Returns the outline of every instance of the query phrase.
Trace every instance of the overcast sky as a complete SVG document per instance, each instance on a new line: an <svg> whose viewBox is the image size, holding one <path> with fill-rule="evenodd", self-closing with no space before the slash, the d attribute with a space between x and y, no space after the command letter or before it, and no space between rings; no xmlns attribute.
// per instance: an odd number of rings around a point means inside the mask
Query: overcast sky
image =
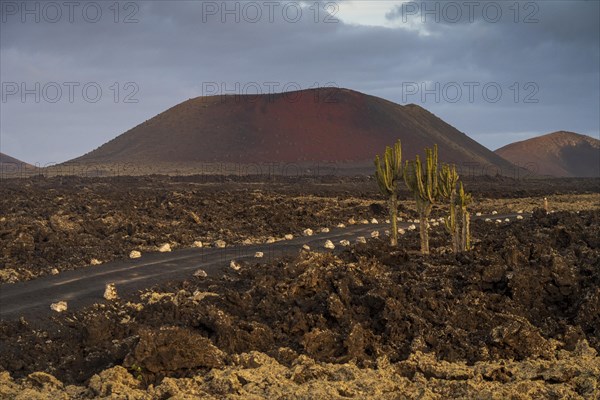
<svg viewBox="0 0 600 400"><path fill-rule="evenodd" d="M600 100L600 9L598 1L547 1L527 2L501 1L430 1L426 2L380 1L297 2L277 1L170 1L24 2L0 1L0 70L2 86L0 129L0 151L30 163L63 162L87 152L174 105L196 96L219 93L266 93L333 85L353 89L403 104L418 103L492 150L511 142L559 130L569 130L598 137Z"/></svg>

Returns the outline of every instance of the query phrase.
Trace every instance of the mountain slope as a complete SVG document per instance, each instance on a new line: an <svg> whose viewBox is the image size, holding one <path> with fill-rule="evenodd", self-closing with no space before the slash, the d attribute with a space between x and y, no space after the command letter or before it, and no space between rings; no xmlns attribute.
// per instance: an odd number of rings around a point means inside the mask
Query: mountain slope
<svg viewBox="0 0 600 400"><path fill-rule="evenodd" d="M6 154L0 152L0 164L2 164L18 166L26 168L34 168L33 166L27 163L10 156Z"/></svg>
<svg viewBox="0 0 600 400"><path fill-rule="evenodd" d="M499 155L511 162L521 166L530 163L530 169L534 169L538 174L559 177L600 177L600 140L573 132L559 131L530 139L510 144L494 151Z"/></svg>
<svg viewBox="0 0 600 400"><path fill-rule="evenodd" d="M423 153L424 146L440 145L440 159L460 164L467 162L494 167L494 171L512 170L514 166L426 110L416 105L402 106L380 98L345 89L327 88L271 95L222 96L200 97L183 102L132 129L72 162L105 164L126 162L134 164L219 162L232 163L299 163L332 162L342 165L371 164L374 156L398 138L402 139L404 159L413 158L415 154Z"/></svg>

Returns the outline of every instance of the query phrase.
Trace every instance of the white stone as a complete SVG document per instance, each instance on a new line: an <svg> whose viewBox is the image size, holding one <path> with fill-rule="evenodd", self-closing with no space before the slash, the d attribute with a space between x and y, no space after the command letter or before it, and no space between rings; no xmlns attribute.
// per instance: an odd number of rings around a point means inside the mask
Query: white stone
<svg viewBox="0 0 600 400"><path fill-rule="evenodd" d="M408 219L407 222L408 223L413 223L413 220L412 219Z"/></svg>
<svg viewBox="0 0 600 400"><path fill-rule="evenodd" d="M506 222L510 222L510 219L509 218L505 218L504 222L505 221Z"/></svg>
<svg viewBox="0 0 600 400"><path fill-rule="evenodd" d="M416 226L413 224L412 224L406 228L410 231L416 230Z"/></svg>
<svg viewBox="0 0 600 400"><path fill-rule="evenodd" d="M517 212L518 214L522 214L523 212L523 210L518 210Z"/></svg>
<svg viewBox="0 0 600 400"><path fill-rule="evenodd" d="M50 309L53 311L58 312L62 312L67 310L67 302L65 301L58 301L60 302L53 303L50 305Z"/></svg>
<svg viewBox="0 0 600 400"><path fill-rule="evenodd" d="M262 252L256 252L254 257L256 258L260 258L264 257L264 253Z"/></svg>
<svg viewBox="0 0 600 400"><path fill-rule="evenodd" d="M363 236L359 236L358 238L357 236L356 242L359 243L365 244L366 242L366 238Z"/></svg>
<svg viewBox="0 0 600 400"><path fill-rule="evenodd" d="M51 275L55 275L59 274L59 270L57 268L53 268L51 271Z"/></svg>
<svg viewBox="0 0 600 400"><path fill-rule="evenodd" d="M203 300L204 298L211 297L218 297L219 295L215 293L211 292L202 292L198 290L195 290L191 298L191 300L198 302Z"/></svg>
<svg viewBox="0 0 600 400"><path fill-rule="evenodd" d="M478 217L482 216L482 213L481 212L477 212L476 215Z"/></svg>
<svg viewBox="0 0 600 400"><path fill-rule="evenodd" d="M397 217L397 221L400 222L404 221L403 220L403 218L399 217Z"/></svg>
<svg viewBox="0 0 600 400"><path fill-rule="evenodd" d="M273 237L268 237L266 241L267 244L271 244L276 242L276 239Z"/></svg>
<svg viewBox="0 0 600 400"><path fill-rule="evenodd" d="M110 283L105 285L104 298L107 300L113 300L118 298L116 287L114 283Z"/></svg>
<svg viewBox="0 0 600 400"><path fill-rule="evenodd" d="M523 218L523 216L521 215L519 215L515 218L518 220L522 220Z"/></svg>
<svg viewBox="0 0 600 400"><path fill-rule="evenodd" d="M413 220L414 223L420 223L420 220L418 219Z"/></svg>
<svg viewBox="0 0 600 400"><path fill-rule="evenodd" d="M234 260L231 260L230 264L230 268L235 269L233 270L237 270L236 271L241 269L241 265Z"/></svg>
<svg viewBox="0 0 600 400"><path fill-rule="evenodd" d="M344 239L339 241L340 245L346 247L350 245L350 242L348 240Z"/></svg>
<svg viewBox="0 0 600 400"><path fill-rule="evenodd" d="M492 210L492 215L497 215L498 213L498 212L494 210L493 212Z"/></svg>
<svg viewBox="0 0 600 400"><path fill-rule="evenodd" d="M405 234L405 230L401 228L400 229L399 227L398 232L400 235L404 235Z"/></svg>
<svg viewBox="0 0 600 400"><path fill-rule="evenodd" d="M306 244L305 243L302 247L302 249L306 251L310 251L310 246Z"/></svg>
<svg viewBox="0 0 600 400"><path fill-rule="evenodd" d="M245 239L242 242L243 245L252 245L253 243L253 241L249 238Z"/></svg>
<svg viewBox="0 0 600 400"><path fill-rule="evenodd" d="M430 221L428 222L433 223L437 222L437 220L435 219L430 219Z"/></svg>
<svg viewBox="0 0 600 400"><path fill-rule="evenodd" d="M324 233L329 233L330 231L330 229L326 227L325 227L321 229L321 232Z"/></svg>
<svg viewBox="0 0 600 400"><path fill-rule="evenodd" d="M158 251L162 253L165 252L171 252L171 247L169 243L165 243L159 247Z"/></svg>
<svg viewBox="0 0 600 400"><path fill-rule="evenodd" d="M191 298L191 300L198 302L203 300L204 298L211 297L218 297L219 295L215 293L211 292L202 292L198 290L195 290Z"/></svg>
<svg viewBox="0 0 600 400"><path fill-rule="evenodd" d="M346 226L345 224L341 223L337 225L337 228L345 228Z"/></svg>
<svg viewBox="0 0 600 400"><path fill-rule="evenodd" d="M439 226L439 222L435 221L436 222L432 222L431 225L432 226L436 227Z"/></svg>
<svg viewBox="0 0 600 400"><path fill-rule="evenodd" d="M303 235L306 236L312 236L313 234L313 230L309 228L303 231Z"/></svg>
<svg viewBox="0 0 600 400"><path fill-rule="evenodd" d="M390 220L388 219L386 219L385 222L386 224L390 224Z"/></svg>
<svg viewBox="0 0 600 400"><path fill-rule="evenodd" d="M294 238L292 234L287 234L284 236L285 240L292 240Z"/></svg>
<svg viewBox="0 0 600 400"><path fill-rule="evenodd" d="M133 259L140 258L141 256L141 252L136 250L130 251L129 258Z"/></svg>
<svg viewBox="0 0 600 400"><path fill-rule="evenodd" d="M371 220L371 224L377 224L379 223L377 219L373 218Z"/></svg>
<svg viewBox="0 0 600 400"><path fill-rule="evenodd" d="M350 225L352 225L356 224L356 222L354 218L350 218L348 221L349 226Z"/></svg>
<svg viewBox="0 0 600 400"><path fill-rule="evenodd" d="M95 258L93 258L92 260L91 258L90 264L93 265L99 265L103 263L99 260Z"/></svg>
<svg viewBox="0 0 600 400"><path fill-rule="evenodd" d="M489 222L488 223L493 221L489 218L487 218L486 217L485 222Z"/></svg>
<svg viewBox="0 0 600 400"><path fill-rule="evenodd" d="M372 231L371 233L371 237L374 238L380 237L379 236L379 231Z"/></svg>
<svg viewBox="0 0 600 400"><path fill-rule="evenodd" d="M334 249L335 247L335 246L332 242L331 240L327 240L324 245L324 248L329 249Z"/></svg>
<svg viewBox="0 0 600 400"><path fill-rule="evenodd" d="M501 223L503 222L499 219L496 219L495 222L497 223Z"/></svg>
<svg viewBox="0 0 600 400"><path fill-rule="evenodd" d="M220 239L214 242L215 247L220 248L225 248L227 244L226 243L224 240L220 240Z"/></svg>
<svg viewBox="0 0 600 400"><path fill-rule="evenodd" d="M193 244L193 246L197 248L201 248L203 247L203 243L200 241L194 241Z"/></svg>
<svg viewBox="0 0 600 400"><path fill-rule="evenodd" d="M364 224L369 224L369 221L366 219L364 219L359 223Z"/></svg>
<svg viewBox="0 0 600 400"><path fill-rule="evenodd" d="M193 275L196 277L203 278L207 277L207 273L203 269L199 269L195 271Z"/></svg>

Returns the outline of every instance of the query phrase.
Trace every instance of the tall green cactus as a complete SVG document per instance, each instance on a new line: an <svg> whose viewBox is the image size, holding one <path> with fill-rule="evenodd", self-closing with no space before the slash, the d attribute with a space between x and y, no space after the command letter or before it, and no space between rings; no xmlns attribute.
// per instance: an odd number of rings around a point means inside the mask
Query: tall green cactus
<svg viewBox="0 0 600 400"><path fill-rule="evenodd" d="M457 201L457 205L460 207L461 219L461 223L462 231L461 229L460 248L461 251L466 251L470 250L471 246L470 223L470 214L466 208L471 204L472 200L472 196L464 191L464 188L462 182L460 182Z"/></svg>
<svg viewBox="0 0 600 400"><path fill-rule="evenodd" d="M397 223L398 195L398 181L403 177L403 171L401 145L400 139L391 147L387 146L382 160L377 154L374 162L376 167L375 176L381 193L389 197L389 209L391 225L391 246L397 246L397 236L398 232Z"/></svg>
<svg viewBox="0 0 600 400"><path fill-rule="evenodd" d="M454 253L459 252L460 244L460 230L458 220L458 211L456 201L457 185L459 178L455 165L450 165L444 164L440 172L439 182L440 188L439 188L441 197L445 199L449 200L449 211L448 216L444 218L445 225L446 229L452 238L452 246Z"/></svg>
<svg viewBox="0 0 600 400"><path fill-rule="evenodd" d="M415 161L405 163L404 179L407 187L414 195L420 220L421 254L429 254L429 238L428 234L429 224L429 216L433 206L438 200L440 196L440 189L438 183L438 149L436 144L433 149L425 148L426 157L424 166L417 154Z"/></svg>

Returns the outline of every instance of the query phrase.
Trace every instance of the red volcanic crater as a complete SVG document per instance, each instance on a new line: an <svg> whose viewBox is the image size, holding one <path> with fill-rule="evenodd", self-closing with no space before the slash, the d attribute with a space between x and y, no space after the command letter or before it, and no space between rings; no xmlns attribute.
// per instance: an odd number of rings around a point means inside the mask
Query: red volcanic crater
<svg viewBox="0 0 600 400"><path fill-rule="evenodd" d="M345 89L323 88L278 94L256 95L228 95L193 98L177 105L128 131L89 153L72 161L79 163L93 163L106 164L124 162L136 164L218 162L249 163L288 162L300 163L331 162L350 165L372 163L373 157L397 139L402 139L405 160L423 152L424 147L438 143L441 160L458 163L474 162L504 170L514 168L511 164L426 110L416 105L402 106L380 98Z"/></svg>
<svg viewBox="0 0 600 400"><path fill-rule="evenodd" d="M588 136L566 131L559 131L523 141L513 143L496 150L497 154L509 161L518 165L531 165L527 168L534 168L538 174L559 177L600 177L600 140Z"/></svg>

